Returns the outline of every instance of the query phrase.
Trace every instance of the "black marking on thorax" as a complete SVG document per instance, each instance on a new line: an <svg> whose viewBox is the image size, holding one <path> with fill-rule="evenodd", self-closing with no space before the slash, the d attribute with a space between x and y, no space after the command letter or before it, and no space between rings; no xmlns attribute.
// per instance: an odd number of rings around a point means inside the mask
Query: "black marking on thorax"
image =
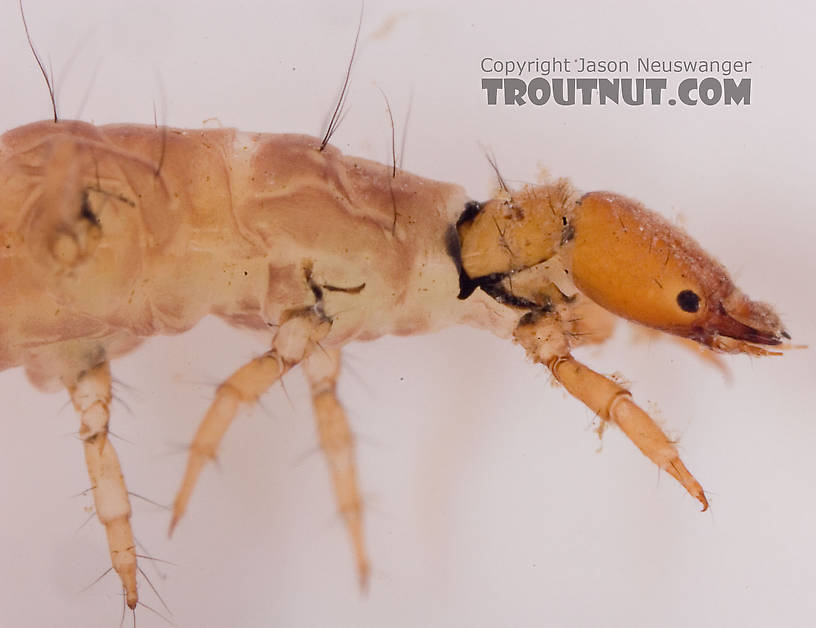
<svg viewBox="0 0 816 628"><path fill-rule="evenodd" d="M474 201L466 203L465 208L455 224L448 227L445 236L446 251L453 260L459 276L459 290L458 299L463 300L471 296L476 289L480 288L499 303L509 306L540 312L550 311L553 306L549 303L544 305L512 294L502 285L504 280L513 273L493 273L472 279L464 269L461 254L461 245L457 228L464 223L471 221L482 209L485 204Z"/></svg>

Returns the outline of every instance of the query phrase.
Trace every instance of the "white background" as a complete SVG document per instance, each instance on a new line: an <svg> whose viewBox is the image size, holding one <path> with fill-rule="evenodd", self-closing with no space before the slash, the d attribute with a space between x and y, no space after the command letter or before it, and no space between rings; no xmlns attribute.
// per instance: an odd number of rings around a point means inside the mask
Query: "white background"
<svg viewBox="0 0 816 628"><path fill-rule="evenodd" d="M375 572L368 595L359 594L344 529L335 514L325 466L318 454L305 386L296 372L284 380L291 404L278 388L263 399L264 408L237 420L223 445L219 468L206 470L174 539L166 539L167 512L135 499L135 533L153 554L178 566L144 567L182 626L807 626L816 612L813 385L816 366L811 348L774 359L727 358L734 383L670 341L633 342L630 327L621 325L613 342L578 355L603 373L621 372L631 381L635 395L676 436L687 464L710 493L712 510L700 515L696 503L617 432L608 432L599 455L590 411L551 386L541 368L528 364L519 348L484 333L458 327L428 338L392 338L348 347L341 391L359 440L360 479L369 505L366 527ZM604 8L581 2L367 2L347 115L334 141L344 151L388 162L391 136L379 86L389 97L401 135L410 102L404 167L421 175L461 183L478 200L490 196L494 180L479 143L492 149L508 181L537 181L544 169L585 189L611 189L640 199L684 226L729 267L746 293L777 305L796 342L815 343L813 146L813 13L810 3L743 2L614 2ZM357 22L358 3L300 2L54 2L26 0L29 25L41 55L53 65L61 114L96 122L152 122L155 101L160 123L199 128L209 117L250 131L319 133L340 88ZM0 375L3 435L0 439L0 622L10 626L116 626L122 602L113 574L81 593L109 564L103 534L95 520L81 528L91 498L71 496L88 488L77 424L65 394L42 395L15 369ZM219 381L265 347L215 321L206 321L184 337L158 338L112 366L121 385L112 423L130 490L170 504L183 470L184 450ZM752 104L747 107L487 107L480 86L482 57L553 57L751 58ZM0 125L4 130L51 115L45 91L24 39L15 0L3 0L0 10ZM138 610L139 627L165 625L147 610ZM148 586L141 585L144 602L161 608Z"/></svg>

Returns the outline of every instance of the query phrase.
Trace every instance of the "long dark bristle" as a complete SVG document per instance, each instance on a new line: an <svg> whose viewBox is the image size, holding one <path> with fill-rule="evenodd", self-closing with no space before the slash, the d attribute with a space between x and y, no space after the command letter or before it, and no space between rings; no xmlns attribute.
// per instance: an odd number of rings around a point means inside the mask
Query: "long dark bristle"
<svg viewBox="0 0 816 628"><path fill-rule="evenodd" d="M337 129L343 117L342 110L344 106L349 84L352 69L358 45L362 25L363 15L363 6L361 5L359 20L352 51L350 58L341 92L325 133L319 149L322 152Z"/></svg>
<svg viewBox="0 0 816 628"><path fill-rule="evenodd" d="M19 0L19 8L26 36L30 49L37 63L46 83L50 98L52 107L54 124L58 122L58 116L54 88L51 80L36 50L32 40L25 16L23 6L22 0Z"/></svg>

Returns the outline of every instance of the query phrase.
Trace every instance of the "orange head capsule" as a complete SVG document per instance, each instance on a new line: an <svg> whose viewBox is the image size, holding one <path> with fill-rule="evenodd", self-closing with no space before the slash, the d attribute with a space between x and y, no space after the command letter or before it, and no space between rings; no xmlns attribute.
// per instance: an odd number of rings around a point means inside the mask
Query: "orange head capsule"
<svg viewBox="0 0 816 628"><path fill-rule="evenodd" d="M778 345L786 335L778 317L768 305L752 301L737 289L721 265L705 253L699 245L681 230L634 201L612 193L595 192L584 195L575 205L573 222L574 236L565 254L576 286L587 296L606 309L624 318L670 333L689 338L718 350L761 354L768 352L751 344Z"/></svg>

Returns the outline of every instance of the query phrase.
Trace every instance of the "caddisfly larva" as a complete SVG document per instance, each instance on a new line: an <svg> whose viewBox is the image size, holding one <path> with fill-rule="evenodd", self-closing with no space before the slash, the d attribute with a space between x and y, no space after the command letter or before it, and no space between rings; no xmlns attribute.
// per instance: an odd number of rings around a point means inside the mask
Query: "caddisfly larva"
<svg viewBox="0 0 816 628"><path fill-rule="evenodd" d="M283 177L282 170L288 163L297 164L296 174L290 186L309 192L305 197L296 196L297 202L291 203L293 190L268 193L262 189L258 196L266 203L275 203L275 194L288 206L301 207L310 194L332 201L315 204L320 207L332 207L336 196L351 198L355 202L339 201L338 207L364 208L364 219L358 218L356 223L345 213L337 221L338 244L305 243L300 240L315 233L315 225L308 220L292 225L274 223L269 227L275 235L273 246L251 230L264 225L254 212L249 219L235 218L240 236L235 239L244 247L244 239L251 245L264 250L271 249L282 256L273 266L266 252L259 263L243 253L229 260L229 290L242 291L241 281L258 281L265 288L252 287L252 294L264 294L270 285L287 287L285 291L297 297L297 306L282 307L291 296L276 293L270 304L281 307L281 312L259 316L260 306L252 305L245 294L229 294L221 313L239 323L255 325L272 323L275 329L283 329L288 323L292 328L314 323L309 334L324 334L326 323L322 316L331 319L330 335L321 338L320 344L330 352L332 333L353 336L356 316L369 313L390 331L413 333L437 320L442 324L455 319L453 313L465 311L474 298L479 302L479 310L495 317L488 326L495 332L505 320L508 333L523 316L519 309L533 310L533 315L525 320L542 324L548 320L548 316L560 313L562 319L570 319L572 304L566 297L573 297L568 284L559 280L549 282L554 265L542 266L532 263L544 259L550 260L556 251L566 257L571 248L577 249L579 268L590 268L589 279L582 277L584 289L609 308L632 318L652 316L652 307L639 314L631 313L632 302L621 304L615 300L639 293L630 287L617 288L609 295L604 294L604 287L612 284L605 278L596 282L597 274L593 269L592 255L609 244L602 234L597 241L580 240L581 232L592 234L594 227L579 228L582 216L567 188L555 186L529 195L540 199L551 211L532 218L545 222L536 230L549 233L549 240L543 240L549 248L528 253L524 245L513 241L513 231L534 213L519 186L511 185L513 192L484 207L479 214L471 208L469 220L463 221L456 235L462 250L464 274L455 273L455 264L450 254L454 252L456 242L449 227L457 221L471 197L463 195L457 188L412 178L402 172L394 187L405 197L399 197L397 203L406 217L406 223L398 222L396 238L390 240L382 219L391 207L390 186L386 165L381 168L361 160L343 160L330 150L326 157L316 155L312 141L286 138L243 136L234 139L228 131L208 130L204 139L212 146L222 146L221 154L229 155L229 162L235 171L252 167L252 158L258 154L252 146L265 145L270 152L271 165L262 177L259 173L240 179L241 185L233 186L237 194L248 194L248 183L252 179L258 182L265 177L272 179L271 184L276 186ZM197 132L163 134L151 129L123 128L119 134L121 144L114 150L107 144L108 140L97 134L106 132L88 127L75 127L73 132L81 136L81 140L60 138L68 124L38 127L48 140L28 155L50 160L52 153L79 170L82 183L73 193L73 199L79 199L81 233L73 229L47 229L31 222L32 233L41 235L46 239L26 238L26 246L37 246L44 255L31 256L38 265L50 257L74 270L56 273L56 284L46 286L39 296L60 293L61 307L76 307L76 302L84 300L86 288L100 291L89 299L90 306L118 310L124 301L136 308L139 296L131 294L133 283L135 269L146 266L145 257L152 255L155 247L162 253L152 258L162 267L151 267L145 276L155 285L167 280L168 286L154 288L173 302L169 307L165 302L151 310L186 325L185 308L200 304L199 297L208 292L227 267L219 260L216 270L208 273L205 280L195 286L194 277L206 269L197 260L190 271L184 272L176 265L166 266L166 247L177 246L173 238L179 238L178 244L205 257L207 252L223 250L227 243L225 234L236 234L227 225L221 229L204 231L191 217L190 208L199 204L172 200L189 191L198 194L201 189L188 184L163 187L181 167L202 166L210 152L194 153L189 142L196 142ZM389 302L390 295L399 285L409 291L412 297L420 300L436 289L444 296L432 298L433 306L422 310L422 317L412 316L404 305L395 310L382 305L381 296L386 293L385 302ZM637 212L622 201L607 202L601 197L593 196L580 206L587 208L588 215L598 217L612 208L637 217ZM413 277L400 266L390 267L397 260L402 264L420 250L436 263L422 272L422 277ZM124 239L139 235L138 241L112 246L104 240L110 236L106 227L113 219L105 213L111 212L122 217L121 234ZM673 308L687 309L702 308L689 294L678 300L679 295L689 290L699 297L700 289L684 286L677 289L668 303L673 314L678 314ZM422 237L410 238L412 224L418 231L427 215L424 207L449 207L435 225L428 225ZM211 170L200 176L188 176L185 180L196 180L203 186L210 184L214 187L203 194L207 198L223 193L224 185L217 185ZM112 254L117 263L94 266L94 255L101 252ZM549 362L565 380L570 376L570 363L563 361ZM259 370L272 372L281 365L276 359L256 363ZM71 176L64 169L48 167L59 183L69 181ZM534 266L547 280L536 277L535 283L525 283L527 268ZM166 159L162 168L156 168L156 156L163 153L162 143L167 139ZM621 253L633 252L640 261L644 255L642 247L625 246ZM660 269L647 269L651 276L658 272L660 283L667 285L662 274L665 261L660 257ZM637 304L648 303L658 284L648 285L647 296L637 300ZM417 197L427 193L433 200L412 209ZM123 274L109 277L107 284L100 283L105 273L120 268ZM281 281L270 284L270 265L280 273ZM138 206L139 224L131 224L129 211ZM278 250L281 232L291 236L292 241ZM622 269L615 266L615 276L620 277L633 266L631 261ZM136 201L133 196L144 198L152 194L156 205L148 207L148 201ZM111 312L94 310L93 318L111 317ZM149 325L139 327L139 335L145 335L154 331ZM372 222L374 236L358 225ZM387 254L398 246L405 247L393 259ZM291 158L284 161L275 160L286 151L291 151ZM122 317L131 322L139 318L126 308L128 314ZM489 242L472 245L473 238L482 238L482 233ZM455 297L473 288L470 296L461 300ZM35 193L23 195L31 207ZM731 335L740 335L733 323L729 322ZM94 374L104 383L104 370L97 370ZM359 268L348 255L360 255ZM150 388L149 379L138 382L139 387ZM37 273L37 277L51 277L47 269ZM570 334L580 337L583 330L569 329ZM665 327L667 323L650 319L645 321ZM241 202L235 201L236 216L240 216ZM195 239L204 236L219 239L202 242ZM627 229L624 217L623 234L634 233L634 229ZM352 231L343 231L342 225L355 225ZM482 251L497 254L482 259ZM90 281L82 273L86 270L92 272ZM52 142L63 145L51 152ZM118 171L127 173L125 185ZM609 225L601 224L599 228L601 235ZM529 238L523 230L521 237L525 244ZM138 186L135 196L128 186ZM392 282L388 291L382 288L388 281ZM20 138L25 131L20 129L14 137ZM760 335L749 339L771 340ZM615 238L621 237L613 223ZM311 177L303 184L298 177ZM718 341L726 343L732 342L719 336ZM555 223L545 221L553 217L559 218ZM20 310L19 302L15 301L14 311ZM683 476L686 482L696 492L689 479ZM194 499L202 497L200 487ZM702 332L698 339L709 340ZM448 241L438 239L448 233ZM157 177L152 173L158 169L161 176ZM320 256L331 252L330 259ZM228 152L237 146L237 154ZM455 295L449 288L455 283ZM385 571L393 571L387 565L383 565ZM486 218L486 222L479 223L479 217ZM317 320L310 320L314 314L319 315ZM81 338L91 335L83 331ZM72 285L65 288L65 279ZM382 410L385 415L390 409L386 407ZM388 196L382 194L383 190L389 190ZM61 199L64 190L56 194ZM86 153L84 146L92 146ZM36 308L37 313L47 308ZM572 270L569 263L564 269ZM718 326L727 324L722 320ZM86 377L85 383L93 381Z"/></svg>

